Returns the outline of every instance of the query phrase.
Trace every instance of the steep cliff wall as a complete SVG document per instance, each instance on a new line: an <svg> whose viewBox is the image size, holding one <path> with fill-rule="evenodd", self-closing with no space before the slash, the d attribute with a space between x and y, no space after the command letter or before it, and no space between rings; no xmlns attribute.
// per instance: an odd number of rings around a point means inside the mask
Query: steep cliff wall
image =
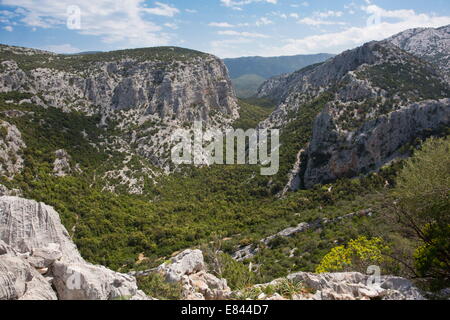
<svg viewBox="0 0 450 320"><path fill-rule="evenodd" d="M414 139L422 137L431 132L436 132L448 125L450 86L443 74L446 68L445 59L436 59L449 54L447 26L439 29L411 30L384 41L368 43L358 48L347 51L319 65L309 67L291 74L268 80L259 90L259 97L274 97L279 103L277 110L265 121L260 124L261 127L276 127L282 130L287 127L303 114L309 112L310 105L319 98L322 104L309 139L309 146L305 144L300 147L306 150L304 156L309 160L298 169L298 164L292 164L298 175L293 179L308 188L316 184L327 183L342 177L350 177L376 170L396 157L404 155L399 150ZM287 189L296 189L297 184L288 183ZM436 48L439 52L432 56L432 48Z"/></svg>
<svg viewBox="0 0 450 320"><path fill-rule="evenodd" d="M409 105L373 120L367 122L355 132L341 131L330 114L330 110L326 110L319 115L315 122L313 136L308 151L308 162L303 179L305 187L309 188L317 184L330 182L343 177L351 177L361 173L365 173L376 170L394 159L409 154L401 148L407 144L413 142L416 138L425 137L445 127L450 125L450 99L424 101Z"/></svg>
<svg viewBox="0 0 450 320"><path fill-rule="evenodd" d="M84 111L90 113L101 111L105 114L116 110L139 109L142 114L157 115L161 118L175 118L185 122L199 119L208 120L213 111L226 115L232 118L237 116L237 103L224 63L216 57L198 52L177 48L154 48L122 51L90 55L70 56L63 56L35 50L5 46L0 46L1 65L0 74L0 92L18 91L33 93L35 101L50 106Z"/></svg>

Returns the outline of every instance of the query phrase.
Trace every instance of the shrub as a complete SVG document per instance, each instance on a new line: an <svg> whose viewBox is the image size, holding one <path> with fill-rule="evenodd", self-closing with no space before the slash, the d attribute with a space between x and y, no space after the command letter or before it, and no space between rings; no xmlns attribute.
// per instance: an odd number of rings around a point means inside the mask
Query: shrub
<svg viewBox="0 0 450 320"><path fill-rule="evenodd" d="M355 240L351 240L346 246L339 246L334 248L324 257L319 265L316 269L317 273L348 271L353 271L366 272L368 266L375 264L380 264L384 262L383 254L387 251L388 247L384 243L384 241L380 238L367 239L366 237L362 236Z"/></svg>
<svg viewBox="0 0 450 320"><path fill-rule="evenodd" d="M442 279L450 279L450 248L448 239L450 239L450 156L450 142L449 138L443 139L432 138L423 144L422 148L415 153L414 157L408 160L397 181L397 185L393 193L394 197L394 204L392 210L394 217L400 226L406 229L409 234L413 234L421 243L415 254L415 265L420 276Z"/></svg>

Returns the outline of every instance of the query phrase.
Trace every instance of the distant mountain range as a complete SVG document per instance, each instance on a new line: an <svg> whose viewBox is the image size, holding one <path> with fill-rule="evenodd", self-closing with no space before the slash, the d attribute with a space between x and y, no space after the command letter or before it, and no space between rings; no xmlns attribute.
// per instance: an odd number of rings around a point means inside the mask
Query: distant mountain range
<svg viewBox="0 0 450 320"><path fill-rule="evenodd" d="M265 80L275 76L296 71L310 65L322 62L334 56L330 54L316 54L314 55L302 55L290 56L268 57L245 57L230 59L223 59L228 69L238 97L245 98L255 95L259 87Z"/></svg>
<svg viewBox="0 0 450 320"><path fill-rule="evenodd" d="M302 55L290 56L268 57L246 57L231 59L224 59L224 61L229 70L230 76L233 80L244 75L255 74L267 79L284 73L291 73L312 64L322 62L334 56L330 54L316 54L314 55Z"/></svg>

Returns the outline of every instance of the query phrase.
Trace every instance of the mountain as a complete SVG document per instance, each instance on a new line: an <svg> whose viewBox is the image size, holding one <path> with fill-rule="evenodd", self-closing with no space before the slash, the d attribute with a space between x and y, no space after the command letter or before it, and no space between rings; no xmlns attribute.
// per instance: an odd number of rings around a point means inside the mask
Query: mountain
<svg viewBox="0 0 450 320"><path fill-rule="evenodd" d="M152 297L164 299L195 298L242 298L359 299L418 298L422 296L406 278L424 277L414 284L438 284L437 289L448 288L448 187L450 90L443 74L444 59L432 59L401 47L389 40L368 43L303 69L267 80L261 87L257 98L237 100L224 62L211 55L175 47L148 48L82 55L58 55L38 50L6 46L0 46L0 274L0 296L16 299L31 296L81 298L145 298L139 290ZM171 162L172 134L179 129L188 129L194 120L203 120L204 128L224 131L233 128L280 128L280 170L275 176L261 176L261 165L176 165ZM380 288L367 287L367 267L377 265L386 276L381 277ZM81 273L83 283L92 290L73 290L64 286L74 269ZM421 33L421 44L432 43L445 55L444 37L428 40L435 32ZM395 37L411 39L416 32L408 31ZM60 244L61 253L48 247L47 242ZM414 226L407 224L413 216Z"/></svg>
<svg viewBox="0 0 450 320"><path fill-rule="evenodd" d="M47 52L7 46L0 46L0 54L2 65L0 84L0 92L15 91L22 91L35 94L34 98L38 103L60 108L62 107L91 112L97 107L105 115L114 110L139 110L142 115L156 115L162 118L173 118L183 121L198 119L207 120L212 109L224 114L234 115L236 104L226 68L220 60L210 55L190 50L172 47L165 47L117 51L105 53L82 54L73 56L58 55ZM190 107L194 105L202 106L194 112ZM43 92L42 100L37 96L37 92Z"/></svg>
<svg viewBox="0 0 450 320"><path fill-rule="evenodd" d="M295 189L301 186L310 188L317 184L328 183L344 177L350 177L377 170L393 159L407 154L405 147L417 138L441 131L449 124L450 108L450 86L442 77L442 60L431 60L418 45L412 47L409 53L395 45L392 39L379 42L371 42L353 50L347 51L319 65L308 67L288 75L279 76L268 80L261 86L258 93L258 97L270 97L278 102L278 108L261 126L278 127L295 131L293 124L299 116L312 108L318 113L308 121L313 121L311 135L301 143L297 143L297 152L302 149L299 161L294 166L298 168L289 188ZM434 39L436 30L420 31L414 30L395 36L395 39L411 39L413 34L417 34L423 47L428 47L427 43L433 43L442 50L440 57L448 54L450 49ZM448 41L444 36L442 42ZM440 28L438 34L445 29Z"/></svg>
<svg viewBox="0 0 450 320"><path fill-rule="evenodd" d="M290 73L309 65L325 61L334 56L329 54L318 54L314 55L301 55L291 56L269 57L246 57L230 59L224 59L224 62L228 69L237 95L240 98L248 98L256 94L258 88L264 81L266 79L286 73Z"/></svg>
<svg viewBox="0 0 450 320"><path fill-rule="evenodd" d="M267 79L280 74L289 73L297 70L312 64L322 62L334 56L330 54L321 54L309 55L281 56L277 57L247 57L224 59L224 62L228 69L232 79L238 78L244 75L251 74L258 75Z"/></svg>
<svg viewBox="0 0 450 320"><path fill-rule="evenodd" d="M252 74L247 74L231 80L234 88L236 92L237 97L245 99L254 96L260 86L264 83L266 79L258 75Z"/></svg>
<svg viewBox="0 0 450 320"><path fill-rule="evenodd" d="M31 103L44 107L53 107L66 111L76 111L100 117L99 124L106 126L113 123L115 128L121 130L116 139L118 149L128 149L129 154L141 154L153 164L167 169L170 152L170 134L184 123L202 120L212 126L226 125L238 117L238 105L226 67L221 60L213 56L192 50L173 47L160 47L66 56L38 50L1 45L0 50L1 67L0 72L0 92L19 92L27 98L9 101L19 103Z"/></svg>
<svg viewBox="0 0 450 320"><path fill-rule="evenodd" d="M450 78L450 57L449 53L450 41L450 26L445 26L438 28L417 28L406 31L393 36L387 40L404 50L416 56L424 59L438 66L441 72L448 82Z"/></svg>

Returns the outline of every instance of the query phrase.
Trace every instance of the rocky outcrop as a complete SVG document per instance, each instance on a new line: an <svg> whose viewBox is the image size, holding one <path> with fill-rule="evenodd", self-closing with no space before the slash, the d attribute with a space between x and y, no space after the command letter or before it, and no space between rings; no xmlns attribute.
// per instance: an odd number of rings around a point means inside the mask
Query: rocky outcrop
<svg viewBox="0 0 450 320"><path fill-rule="evenodd" d="M229 78L227 69L221 60L211 55L186 49L171 47L137 49L85 55L58 55L36 50L0 45L0 93L21 92L11 94L8 101L11 108L24 104L32 104L43 108L55 107L67 112L75 111L94 116L100 127L114 127L114 138L104 141L107 148L125 154L145 157L151 165L168 172L175 170L170 158L172 148L174 144L171 138L176 130L190 125L196 120L203 121L208 128L228 128L239 116L237 100ZM119 172L120 185L127 185L131 193L141 193L145 179L155 180L154 173L139 175L124 168L114 168L114 172ZM55 164L55 174L59 176L68 174L68 164L64 157L57 157ZM116 185L108 186L114 189Z"/></svg>
<svg viewBox="0 0 450 320"><path fill-rule="evenodd" d="M320 65L306 68L297 72L267 81L260 89L259 97L275 97L280 104L269 118L261 123L259 127L278 128L282 130L303 114L317 113L311 132L308 143L302 143L301 148L305 150L293 165L294 169L288 175L288 182L282 193L301 188L310 188L317 184L325 184L344 177L353 177L375 171L397 158L406 156L405 147L414 140L423 138L439 132L449 124L449 108L450 86L442 77L442 64L432 59L433 47L439 48L437 56L448 56L448 27L438 29L412 30L383 41L367 43L358 48L344 52ZM306 133L301 133L303 140Z"/></svg>
<svg viewBox="0 0 450 320"><path fill-rule="evenodd" d="M42 203L15 197L4 196L0 198L0 283L4 283L5 289L0 291L0 299L49 299L80 300L135 299L147 299L144 293L138 290L135 278L128 275L117 273L102 266L98 266L87 263L80 255L75 245L71 240L67 231L61 223L58 213L52 208Z"/></svg>
<svg viewBox="0 0 450 320"><path fill-rule="evenodd" d="M424 137L449 125L450 121L450 99L443 99L438 101L425 101L409 105L388 114L367 122L355 132L343 131L335 124L335 120L328 110L323 111L315 122L312 139L308 149L308 160L303 178L304 186L308 188L320 183L327 183L343 177L351 177L361 173L377 170L392 160L407 155L401 147L412 142L417 138Z"/></svg>
<svg viewBox="0 0 450 320"><path fill-rule="evenodd" d="M339 222L356 217L369 217L373 215L373 212L370 208L365 210L361 210L357 212L353 212L345 215L330 219L326 218L320 218L314 221L309 223L305 222L300 223L296 226L284 229L273 235L271 235L260 240L258 244L253 244L245 246L240 248L232 254L232 258L238 261L242 261L253 258L260 250L260 245L270 248L272 241L278 238L282 238L291 237L299 233L303 233L311 230L315 230L323 227L330 224Z"/></svg>
<svg viewBox="0 0 450 320"><path fill-rule="evenodd" d="M202 252L199 250L185 250L170 260L170 263L163 264L157 268L157 272L164 274L168 282L179 282L183 276L193 274L201 271L206 269L205 265Z"/></svg>
<svg viewBox="0 0 450 320"><path fill-rule="evenodd" d="M53 163L53 174L58 177L64 177L71 174L72 173L77 172L81 172L81 169L80 169L78 164L74 166L74 168L71 167L71 157L67 152L66 150L62 149L55 151L55 160Z"/></svg>
<svg viewBox="0 0 450 320"><path fill-rule="evenodd" d="M186 300L222 300L230 298L231 292L225 279L220 279L212 274L207 272L207 267L205 263L202 251L188 249L176 255L167 262L152 270L136 272L132 272L133 275L142 276L146 276L152 273L158 273L162 275L167 282L178 283L182 286L182 298Z"/></svg>
<svg viewBox="0 0 450 320"><path fill-rule="evenodd" d="M432 63L437 65L440 70L447 81L450 81L450 25L438 28L417 28L408 30L395 35L388 39L391 43L412 54L427 60Z"/></svg>
<svg viewBox="0 0 450 320"><path fill-rule="evenodd" d="M15 125L13 125L5 121L0 121L0 175L5 176L11 178L22 170L24 161L22 157L23 153L23 149L27 147L23 140L20 132Z"/></svg>
<svg viewBox="0 0 450 320"><path fill-rule="evenodd" d="M252 300L425 300L420 290L413 285L411 281L403 278L391 276L386 276L374 277L355 272L339 273L329 273L317 274L301 272L290 275L286 278L277 279L267 284L260 284L250 288L232 293L237 298L246 298ZM291 288L287 293L285 289L287 287Z"/></svg>
<svg viewBox="0 0 450 320"><path fill-rule="evenodd" d="M314 274L301 272L287 276L289 280L302 283L307 288L312 289L314 293L311 299L316 300L425 300L420 291L408 280L403 278L390 276L383 276L378 280L369 276L354 272L344 273L336 273Z"/></svg>
<svg viewBox="0 0 450 320"><path fill-rule="evenodd" d="M0 248L0 300L56 300L57 297L50 284L39 272L24 259L20 257L12 255L11 251L6 254L2 254ZM2 246L0 242L0 247Z"/></svg>
<svg viewBox="0 0 450 320"><path fill-rule="evenodd" d="M218 112L233 118L237 117L237 103L227 70L223 62L214 56L184 49L171 47L163 48L153 48L96 54L87 56L79 55L69 57L38 51L30 53L15 47L1 46L2 67L0 73L0 92L18 91L30 93L46 105L71 110L81 110L91 114L101 111L105 117L111 112L119 110L136 109L143 115L153 114L163 118L171 119L175 118L181 121L208 120L213 112Z"/></svg>

